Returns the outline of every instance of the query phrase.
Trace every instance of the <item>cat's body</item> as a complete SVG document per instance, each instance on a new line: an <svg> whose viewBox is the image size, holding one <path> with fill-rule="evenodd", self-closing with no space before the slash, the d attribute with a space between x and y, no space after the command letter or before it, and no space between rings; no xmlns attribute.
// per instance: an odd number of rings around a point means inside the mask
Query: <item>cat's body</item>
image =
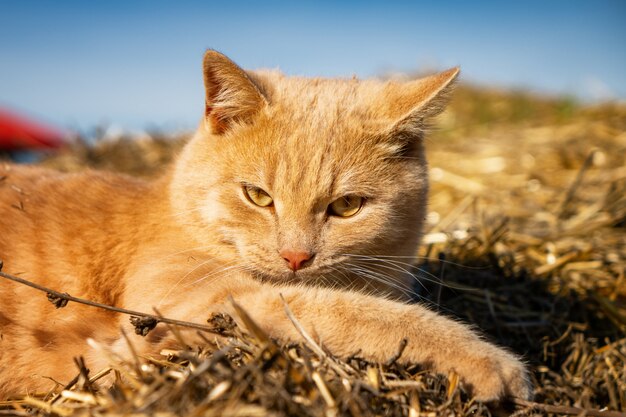
<svg viewBox="0 0 626 417"><path fill-rule="evenodd" d="M402 338L410 340L402 360L421 363L441 372L456 370L479 398L491 400L510 395L528 398L530 391L524 366L513 355L483 341L465 326L420 307L365 293L384 295L407 300L414 282L406 267L416 252L425 211L428 183L421 141L425 120L438 112L458 70L404 84L369 81L288 78L274 72L245 73L221 54L209 50L204 63L207 103L205 120L172 168L159 181L147 182L106 173L61 174L37 168L0 165L0 257L5 263L4 271L78 297L149 313L156 307L167 317L202 323L214 312L232 313L227 297L231 294L274 338L299 341L299 335L282 310L281 294L307 330L338 356L361 351L365 357L382 361L394 355ZM130 326L125 317L72 303L58 311L41 293L8 281L0 281L0 397L28 390L40 390L51 386L47 376L66 383L76 371L69 365L73 356L84 355L92 370L105 365L105 358L86 344L88 337L123 354L127 345L120 336L119 326ZM160 326L144 339L133 341L143 353L155 352L176 341Z"/></svg>

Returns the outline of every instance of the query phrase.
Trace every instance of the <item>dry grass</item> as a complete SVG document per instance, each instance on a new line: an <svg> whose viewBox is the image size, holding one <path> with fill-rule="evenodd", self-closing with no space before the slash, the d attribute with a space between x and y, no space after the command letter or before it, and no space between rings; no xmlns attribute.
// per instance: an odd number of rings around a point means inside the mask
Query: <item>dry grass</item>
<svg viewBox="0 0 626 417"><path fill-rule="evenodd" d="M232 416L298 415L408 416L463 415L483 416L496 414L535 415L579 414L582 407L587 415L613 415L596 410L626 411L626 108L613 104L584 109L567 100L550 100L517 93L494 92L463 87L428 142L433 186L427 233L416 272L423 285L416 289L426 303L432 303L442 312L475 324L491 339L524 355L533 372L538 405L510 404L507 409L490 407L469 399L454 375L434 375L415 367L403 367L393 363L368 363L356 356L342 362L311 344L279 346L258 332L244 333L224 317L214 317L211 324L228 339L224 342L207 341L207 347L191 351L164 352L164 357L114 365L109 371L116 383L111 387L97 382L99 370L81 371L74 386L0 404L0 415L87 415ZM152 176L181 143L161 139L136 143L126 141L99 143L92 148L79 146L67 153L43 163L69 170L88 165Z"/></svg>

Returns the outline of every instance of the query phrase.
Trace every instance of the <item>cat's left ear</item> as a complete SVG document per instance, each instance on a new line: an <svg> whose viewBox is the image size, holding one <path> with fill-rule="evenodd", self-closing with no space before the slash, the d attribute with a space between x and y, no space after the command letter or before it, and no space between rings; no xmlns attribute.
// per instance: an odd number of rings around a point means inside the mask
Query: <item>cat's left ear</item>
<svg viewBox="0 0 626 417"><path fill-rule="evenodd" d="M262 93L245 71L224 55L214 50L208 50L205 54L203 63L204 79L206 94L205 121L213 134L222 134L236 124L249 122L261 109L267 102Z"/></svg>
<svg viewBox="0 0 626 417"><path fill-rule="evenodd" d="M384 90L386 106L385 110L386 116L392 120L391 130L420 130L424 128L428 119L440 113L445 107L461 69L456 67L437 74L405 83L388 83Z"/></svg>

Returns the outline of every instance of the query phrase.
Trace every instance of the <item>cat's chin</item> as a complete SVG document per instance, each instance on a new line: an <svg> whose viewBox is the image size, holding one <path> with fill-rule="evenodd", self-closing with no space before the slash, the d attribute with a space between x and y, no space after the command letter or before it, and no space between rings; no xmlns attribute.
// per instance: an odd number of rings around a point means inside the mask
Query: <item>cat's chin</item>
<svg viewBox="0 0 626 417"><path fill-rule="evenodd" d="M296 285L301 284L312 285L316 286L321 285L318 281L316 272L304 270L294 272L292 271L286 271L283 273L270 272L259 270L252 270L251 273L252 277L262 283L270 283L283 285L288 284Z"/></svg>

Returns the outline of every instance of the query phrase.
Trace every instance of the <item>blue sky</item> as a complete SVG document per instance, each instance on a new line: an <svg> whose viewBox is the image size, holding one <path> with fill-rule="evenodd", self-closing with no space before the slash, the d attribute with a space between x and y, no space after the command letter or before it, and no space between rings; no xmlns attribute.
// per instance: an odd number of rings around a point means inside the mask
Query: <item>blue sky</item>
<svg viewBox="0 0 626 417"><path fill-rule="evenodd" d="M278 67L288 74L369 77L389 71L408 71L461 65L463 79L480 84L532 89L549 93L574 95L585 100L626 99L626 1L530 0L519 2L479 1L405 1L365 2L349 1L281 2L219 1L0 1L0 105L17 108L64 127L86 129L102 123L131 128L193 128L202 112L201 56L206 48L219 49L245 68Z"/></svg>

